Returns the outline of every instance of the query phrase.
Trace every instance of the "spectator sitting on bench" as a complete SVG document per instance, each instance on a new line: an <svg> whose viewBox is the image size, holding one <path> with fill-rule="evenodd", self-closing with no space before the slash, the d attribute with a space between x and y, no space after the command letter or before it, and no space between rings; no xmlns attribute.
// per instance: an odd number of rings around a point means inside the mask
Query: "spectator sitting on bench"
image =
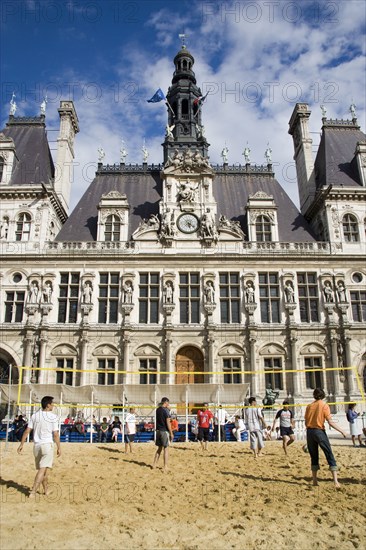
<svg viewBox="0 0 366 550"><path fill-rule="evenodd" d="M84 436L84 440L85 438L85 419L82 412L80 410L77 414L74 424L74 428L79 434Z"/></svg>
<svg viewBox="0 0 366 550"><path fill-rule="evenodd" d="M121 432L122 424L120 420L119 421L119 416L115 416L114 419L114 420L111 425L112 433L112 441L117 442L118 440L118 436Z"/></svg>
<svg viewBox="0 0 366 550"><path fill-rule="evenodd" d="M100 436L98 438L100 443L107 442L107 436L109 428L108 422L106 417L103 417L102 422L100 425L100 428L98 436Z"/></svg>
<svg viewBox="0 0 366 550"><path fill-rule="evenodd" d="M70 434L73 428L74 422L74 421L71 414L68 414L63 423L64 425L61 430L61 435L66 435Z"/></svg>
<svg viewBox="0 0 366 550"><path fill-rule="evenodd" d="M241 442L241 433L245 431L245 425L243 419L238 415L236 415L235 418L235 426L232 430L233 435L235 436L238 442Z"/></svg>
<svg viewBox="0 0 366 550"><path fill-rule="evenodd" d="M17 419L14 423L14 441L19 440L17 441L21 441L23 433L27 427L27 422L25 418L24 418L22 414L20 414Z"/></svg>

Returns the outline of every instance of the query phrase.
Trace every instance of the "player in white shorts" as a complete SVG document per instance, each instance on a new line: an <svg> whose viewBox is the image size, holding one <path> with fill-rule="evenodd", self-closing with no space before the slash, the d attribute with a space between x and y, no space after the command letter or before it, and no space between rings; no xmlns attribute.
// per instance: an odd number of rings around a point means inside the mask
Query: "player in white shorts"
<svg viewBox="0 0 366 550"><path fill-rule="evenodd" d="M41 399L41 409L32 415L27 427L23 434L18 450L19 455L22 452L24 444L29 434L33 429L33 435L35 464L37 471L33 486L30 492L29 497L31 498L35 496L40 485L43 484L44 493L47 494L48 476L48 470L53 466L54 446L54 442L56 445L58 458L61 454L58 417L52 412L53 408L53 397L46 396Z"/></svg>

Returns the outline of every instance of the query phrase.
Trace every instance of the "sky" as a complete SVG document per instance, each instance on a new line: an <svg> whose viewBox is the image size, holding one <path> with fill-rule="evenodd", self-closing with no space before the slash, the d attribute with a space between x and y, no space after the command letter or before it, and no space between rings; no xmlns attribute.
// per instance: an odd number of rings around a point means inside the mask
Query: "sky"
<svg viewBox="0 0 366 550"><path fill-rule="evenodd" d="M34 116L40 113L39 105L47 95L46 125L52 153L55 159L59 119L57 110L61 99L73 99L79 120L80 132L75 139L75 166L71 202L73 208L94 178L99 146L105 150L104 163L119 163L122 139L128 152L127 163L142 163L142 147L145 141L149 154L148 163L162 163L162 151L167 115L165 103L151 104L146 102L159 87L167 93L174 69L173 58L182 45L178 35L185 32L187 47L195 59L194 69L198 85L204 93L211 90L202 109L206 137L210 144L209 155L211 164L222 164L222 147L228 146L228 164L244 164L243 149L249 145L252 163L265 164L264 152L270 145L275 176L295 203L299 205L292 139L288 132L288 123L296 102L307 102L311 108L310 129L315 155L321 132L321 104L326 108L328 118L351 118L349 108L352 102L356 105L357 117L362 130L366 130L365 117L365 20L366 4L364 0L333 1L313 0L286 1L276 0L221 1L91 0L3 0L0 6L1 54L1 127L5 126L9 112L9 102L14 91L18 116Z"/></svg>

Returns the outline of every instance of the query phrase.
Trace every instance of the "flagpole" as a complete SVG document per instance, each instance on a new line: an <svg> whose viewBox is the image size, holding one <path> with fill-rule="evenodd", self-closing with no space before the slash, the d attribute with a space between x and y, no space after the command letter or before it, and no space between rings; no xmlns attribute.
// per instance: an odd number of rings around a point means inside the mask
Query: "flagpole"
<svg viewBox="0 0 366 550"><path fill-rule="evenodd" d="M174 118L175 118L175 114L171 106L167 100L165 102L167 106L168 106L172 113Z"/></svg>
<svg viewBox="0 0 366 550"><path fill-rule="evenodd" d="M209 94L210 93L209 90L203 98L199 105L198 109L195 115L193 116L196 117L197 117L198 114L202 108L202 106L205 100Z"/></svg>

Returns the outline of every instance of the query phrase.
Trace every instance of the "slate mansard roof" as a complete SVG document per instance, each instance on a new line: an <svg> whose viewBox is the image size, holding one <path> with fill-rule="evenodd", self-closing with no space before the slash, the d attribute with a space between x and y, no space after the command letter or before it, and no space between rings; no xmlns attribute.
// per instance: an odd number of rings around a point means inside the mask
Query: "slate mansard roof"
<svg viewBox="0 0 366 550"><path fill-rule="evenodd" d="M14 140L16 154L14 165L9 185L22 185L39 184L42 182L49 184L53 182L55 172L54 165L50 150L45 127L45 117L20 117L10 116L6 128L1 131L6 137Z"/></svg>
<svg viewBox="0 0 366 550"><path fill-rule="evenodd" d="M325 120L323 125L321 138L315 162L315 168L316 186L319 188L325 185L342 186L353 186L357 187L361 185L359 172L356 161L354 158L357 142L366 142L366 136L353 121L333 120Z"/></svg>
<svg viewBox="0 0 366 550"><path fill-rule="evenodd" d="M159 212L159 203L162 198L162 184L159 170L142 171L141 172L112 174L97 174L95 178L73 211L55 240L62 241L95 241L97 236L97 223L98 213L97 206L102 196L112 191L116 191L127 196L127 200L130 206L130 218L129 237L136 230L143 219ZM306 242L315 240L309 225L274 177L246 174L239 172L233 172L226 174L221 171L213 178L213 193L217 203L217 212L219 217L222 213L229 219L239 221L245 234L248 234L247 226L246 207L249 197L260 190L272 196L278 209L279 240L286 242Z"/></svg>

